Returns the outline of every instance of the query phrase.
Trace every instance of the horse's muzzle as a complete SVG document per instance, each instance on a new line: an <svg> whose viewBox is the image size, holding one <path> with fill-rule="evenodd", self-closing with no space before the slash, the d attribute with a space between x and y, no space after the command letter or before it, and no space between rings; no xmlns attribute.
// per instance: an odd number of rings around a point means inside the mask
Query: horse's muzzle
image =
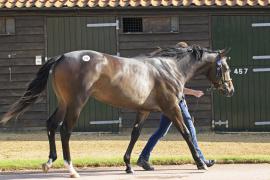
<svg viewBox="0 0 270 180"><path fill-rule="evenodd" d="M226 97L230 97L233 96L234 92L235 92L234 87L232 81L231 81L224 83L221 89L223 90L221 90Z"/></svg>
<svg viewBox="0 0 270 180"><path fill-rule="evenodd" d="M224 90L222 91L225 96L228 97L232 97L235 91L233 87L232 89L224 88L226 89L222 89Z"/></svg>
<svg viewBox="0 0 270 180"><path fill-rule="evenodd" d="M227 97L232 97L234 93L234 89L233 89L227 93L226 96Z"/></svg>

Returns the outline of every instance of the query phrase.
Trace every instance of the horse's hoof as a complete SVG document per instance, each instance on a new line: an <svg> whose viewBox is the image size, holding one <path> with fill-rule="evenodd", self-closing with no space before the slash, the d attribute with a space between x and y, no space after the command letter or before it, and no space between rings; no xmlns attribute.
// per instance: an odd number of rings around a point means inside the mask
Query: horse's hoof
<svg viewBox="0 0 270 180"><path fill-rule="evenodd" d="M71 174L70 177L71 178L79 178L81 176L77 173L73 173L75 174Z"/></svg>
<svg viewBox="0 0 270 180"><path fill-rule="evenodd" d="M44 163L43 165L42 163L42 168L44 173L47 173L49 170L50 169L48 165L46 164L48 163Z"/></svg>
<svg viewBox="0 0 270 180"><path fill-rule="evenodd" d="M127 169L125 170L127 174L134 174L136 172L132 169Z"/></svg>
<svg viewBox="0 0 270 180"><path fill-rule="evenodd" d="M206 164L204 163L201 165L197 165L198 170L208 170L208 168Z"/></svg>

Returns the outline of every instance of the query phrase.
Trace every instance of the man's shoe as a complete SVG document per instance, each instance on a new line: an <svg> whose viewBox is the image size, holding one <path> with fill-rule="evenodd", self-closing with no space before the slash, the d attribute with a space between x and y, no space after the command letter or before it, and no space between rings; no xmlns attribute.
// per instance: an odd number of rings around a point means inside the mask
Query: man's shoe
<svg viewBox="0 0 270 180"><path fill-rule="evenodd" d="M209 160L204 163L208 166L206 167L210 167L213 166L216 162L216 160Z"/></svg>
<svg viewBox="0 0 270 180"><path fill-rule="evenodd" d="M200 170L208 170L208 168L206 164L204 163L200 164L202 165L197 165L197 169Z"/></svg>
<svg viewBox="0 0 270 180"><path fill-rule="evenodd" d="M149 171L153 171L154 170L154 166L153 168L148 161L140 157L137 162L137 165L143 168L144 170Z"/></svg>

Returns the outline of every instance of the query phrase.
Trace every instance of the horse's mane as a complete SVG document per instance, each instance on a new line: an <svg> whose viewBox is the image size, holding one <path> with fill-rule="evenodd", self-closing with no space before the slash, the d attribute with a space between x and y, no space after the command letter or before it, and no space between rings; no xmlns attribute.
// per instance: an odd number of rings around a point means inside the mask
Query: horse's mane
<svg viewBox="0 0 270 180"><path fill-rule="evenodd" d="M148 57L167 57L174 58L178 60L180 60L185 56L189 54L193 55L194 56L196 60L200 60L205 49L204 49L197 45L191 45L193 46L183 47L177 47L177 46L165 48L160 48L156 50L149 54L148 53Z"/></svg>
<svg viewBox="0 0 270 180"><path fill-rule="evenodd" d="M162 78L163 79L170 84L171 88L175 89L177 93L181 86L184 86L183 82L180 81L183 79L184 72L179 72L176 66L171 65L169 61L165 60L161 60L164 58L168 58L173 59L177 62L183 60L185 56L190 55L197 61L201 60L202 56L203 53L206 49L199 47L201 46L196 45L192 45L192 46L181 47L177 46L164 48L159 48L151 53L146 55L147 58L155 58L160 59L159 63L151 63L159 73Z"/></svg>

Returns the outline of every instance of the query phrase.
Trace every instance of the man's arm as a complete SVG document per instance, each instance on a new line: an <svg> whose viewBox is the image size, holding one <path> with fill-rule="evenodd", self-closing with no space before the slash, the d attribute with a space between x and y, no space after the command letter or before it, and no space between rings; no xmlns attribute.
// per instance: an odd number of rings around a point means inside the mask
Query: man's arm
<svg viewBox="0 0 270 180"><path fill-rule="evenodd" d="M186 95L190 95L194 96L198 98L204 95L203 91L190 89L188 88L184 88L183 93Z"/></svg>

